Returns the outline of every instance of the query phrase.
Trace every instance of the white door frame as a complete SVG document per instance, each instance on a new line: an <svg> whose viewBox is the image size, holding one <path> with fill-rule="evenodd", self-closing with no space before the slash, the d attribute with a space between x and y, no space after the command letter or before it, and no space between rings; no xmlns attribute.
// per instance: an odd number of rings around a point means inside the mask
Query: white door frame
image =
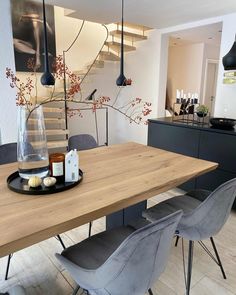
<svg viewBox="0 0 236 295"><path fill-rule="evenodd" d="M208 65L211 64L215 64L219 65L219 60L215 59L206 59L205 68L203 89L203 98L202 103L205 104L206 94L207 85L207 81ZM218 78L216 74L215 79L215 83L217 83L217 78Z"/></svg>

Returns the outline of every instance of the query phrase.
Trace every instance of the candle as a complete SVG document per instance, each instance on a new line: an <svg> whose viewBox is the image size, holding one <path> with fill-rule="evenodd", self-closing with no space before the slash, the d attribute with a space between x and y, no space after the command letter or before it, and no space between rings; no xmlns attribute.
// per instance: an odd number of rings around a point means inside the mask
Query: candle
<svg viewBox="0 0 236 295"><path fill-rule="evenodd" d="M176 91L176 97L177 99L180 98L180 92L178 88Z"/></svg>

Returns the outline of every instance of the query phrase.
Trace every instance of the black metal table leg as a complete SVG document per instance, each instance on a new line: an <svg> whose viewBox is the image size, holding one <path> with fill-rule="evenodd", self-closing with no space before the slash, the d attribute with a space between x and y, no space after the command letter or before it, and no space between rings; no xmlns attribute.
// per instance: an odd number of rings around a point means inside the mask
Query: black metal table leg
<svg viewBox="0 0 236 295"><path fill-rule="evenodd" d="M89 224L89 237L91 237L92 223L91 221Z"/></svg>
<svg viewBox="0 0 236 295"><path fill-rule="evenodd" d="M10 254L8 257L7 265L6 270L5 276L5 280L8 280L8 276L10 264L11 259L13 255L14 254Z"/></svg>

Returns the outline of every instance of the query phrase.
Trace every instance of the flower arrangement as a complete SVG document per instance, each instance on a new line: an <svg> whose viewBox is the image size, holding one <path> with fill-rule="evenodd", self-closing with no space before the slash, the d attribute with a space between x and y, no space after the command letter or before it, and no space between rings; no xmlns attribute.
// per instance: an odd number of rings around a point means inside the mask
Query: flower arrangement
<svg viewBox="0 0 236 295"><path fill-rule="evenodd" d="M74 73L64 64L62 56L57 56L53 65L53 71L55 80L63 80L65 79L69 81L69 88L67 89L64 97L59 97L55 93L55 85L52 89L50 96L41 101L38 101L38 93L37 89L38 85L37 76L35 70L35 62L33 58L29 59L27 65L28 68L31 72L30 76L26 78L26 82L22 82L14 73L10 68L6 68L6 77L10 82L10 87L17 89L16 100L17 106L26 106L31 114L38 106L53 102L65 101L69 103L74 103L78 104L78 108L68 108L67 111L69 117L76 115L82 116L81 111L85 108L91 108L92 113L97 111L95 110L105 107L113 109L126 117L130 123L142 124L141 123L147 124L145 117L151 113L151 103L144 101L140 98L136 98L132 99L128 102L122 104L119 100L120 89L113 102L109 96L102 96L92 100L84 100L81 93L81 89L85 76L82 80L78 75ZM132 85L132 80L127 78L126 85Z"/></svg>

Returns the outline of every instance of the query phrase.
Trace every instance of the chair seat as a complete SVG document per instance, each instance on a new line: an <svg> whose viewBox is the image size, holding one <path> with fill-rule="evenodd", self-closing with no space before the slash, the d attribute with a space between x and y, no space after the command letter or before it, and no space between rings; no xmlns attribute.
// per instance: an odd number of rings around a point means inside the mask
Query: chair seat
<svg viewBox="0 0 236 295"><path fill-rule="evenodd" d="M201 189L198 189L190 191L184 195L187 195L196 199L202 202L212 193L212 191Z"/></svg>
<svg viewBox="0 0 236 295"><path fill-rule="evenodd" d="M120 245L127 237L135 231L134 227L128 226L126 227L124 226L97 234L85 240L78 244L72 246L64 250L61 255L77 265L83 268L91 270L96 269L102 265Z"/></svg>
<svg viewBox="0 0 236 295"><path fill-rule="evenodd" d="M16 286L12 288L6 293L3 294L12 295L24 295L26 294L23 287L19 286ZM0 294L2 294L1 292Z"/></svg>
<svg viewBox="0 0 236 295"><path fill-rule="evenodd" d="M179 210L183 210L184 214L191 212L194 209L200 204L201 204L201 201L187 195L181 195L169 199L162 202L150 208L143 211L142 216L153 222Z"/></svg>

